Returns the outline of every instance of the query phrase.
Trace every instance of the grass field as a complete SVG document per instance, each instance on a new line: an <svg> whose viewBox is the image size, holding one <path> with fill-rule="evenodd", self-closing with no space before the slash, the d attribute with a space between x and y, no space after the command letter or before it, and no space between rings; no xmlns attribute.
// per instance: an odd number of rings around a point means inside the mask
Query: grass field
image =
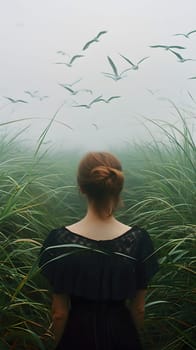
<svg viewBox="0 0 196 350"><path fill-rule="evenodd" d="M142 338L148 350L179 350L196 349L196 344L194 339L195 325L194 313L195 297L195 246L196 224L196 161L195 144L185 120L181 118L181 126L178 130L174 125L159 125L164 136L164 142L160 143L153 139L146 144L132 145L124 151L114 150L122 162L126 178L126 182L123 192L124 207L117 212L117 217L129 226L136 223L146 228L152 237L160 262L160 270L149 287L146 303L145 333ZM79 158L77 152L47 153L42 150L42 138L38 144L37 152L25 149L17 138L11 139L7 136L1 136L0 145L0 192L1 196L0 207L0 317L0 350L30 350L45 349L42 337L50 325L49 303L50 299L46 284L40 277L36 263L37 257L42 241L51 228L69 224L81 217L85 211L85 202L79 195L74 176Z"/></svg>

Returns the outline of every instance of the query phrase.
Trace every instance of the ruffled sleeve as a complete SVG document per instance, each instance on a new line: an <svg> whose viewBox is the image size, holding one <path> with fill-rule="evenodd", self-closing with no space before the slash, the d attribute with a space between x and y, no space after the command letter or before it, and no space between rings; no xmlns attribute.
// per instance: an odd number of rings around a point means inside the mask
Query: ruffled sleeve
<svg viewBox="0 0 196 350"><path fill-rule="evenodd" d="M140 233L141 234L137 249L138 251L137 257L136 272L136 283L137 289L146 289L149 283L149 282L155 274L159 269L159 266L157 256L155 252L154 246L149 234L146 230L142 229L141 228Z"/></svg>

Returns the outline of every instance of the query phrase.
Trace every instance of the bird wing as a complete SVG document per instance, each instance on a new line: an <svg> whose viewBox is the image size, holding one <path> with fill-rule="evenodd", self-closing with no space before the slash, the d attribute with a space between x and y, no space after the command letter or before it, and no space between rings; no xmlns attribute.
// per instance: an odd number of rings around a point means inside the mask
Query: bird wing
<svg viewBox="0 0 196 350"><path fill-rule="evenodd" d="M181 60L183 60L183 57L178 53L172 50L168 50L171 52L177 56L175 57L177 57Z"/></svg>
<svg viewBox="0 0 196 350"><path fill-rule="evenodd" d="M118 74L117 69L114 63L110 57L108 55L107 57L109 62L112 68L115 75L117 76Z"/></svg>
<svg viewBox="0 0 196 350"><path fill-rule="evenodd" d="M65 52L61 50L59 50L58 49L57 54L60 54L65 55Z"/></svg>
<svg viewBox="0 0 196 350"><path fill-rule="evenodd" d="M111 73L103 72L102 73L102 74L106 75L104 76L115 77L115 75Z"/></svg>
<svg viewBox="0 0 196 350"><path fill-rule="evenodd" d="M23 92L31 96L32 97L34 97L34 95L29 91L25 91Z"/></svg>
<svg viewBox="0 0 196 350"><path fill-rule="evenodd" d="M130 61L131 60L126 57L120 54L120 56L124 59L130 64L133 66L136 65L134 63Z"/></svg>
<svg viewBox="0 0 196 350"><path fill-rule="evenodd" d="M100 31L96 37L97 40L101 35L108 33L107 32L107 31L101 31L101 33Z"/></svg>
<svg viewBox="0 0 196 350"><path fill-rule="evenodd" d="M78 91L83 91L87 92L91 94L93 94L93 91L89 89L81 89Z"/></svg>
<svg viewBox="0 0 196 350"><path fill-rule="evenodd" d="M186 36L186 34L182 33L176 33L178 34L174 34L174 36Z"/></svg>
<svg viewBox="0 0 196 350"><path fill-rule="evenodd" d="M81 78L77 80L70 84L68 84L66 85L72 86L76 84L77 83L83 79Z"/></svg>
<svg viewBox="0 0 196 350"><path fill-rule="evenodd" d="M123 70L120 75L122 76L122 74L128 71L133 70L133 68L130 68Z"/></svg>
<svg viewBox="0 0 196 350"><path fill-rule="evenodd" d="M19 99L20 100L15 100L15 102L28 103L27 101Z"/></svg>
<svg viewBox="0 0 196 350"><path fill-rule="evenodd" d="M89 105L83 104L79 105L75 105L72 107L82 107L89 108Z"/></svg>
<svg viewBox="0 0 196 350"><path fill-rule="evenodd" d="M98 128L97 124L93 123L92 122L93 127L94 125L97 130L98 130Z"/></svg>
<svg viewBox="0 0 196 350"><path fill-rule="evenodd" d="M112 78L110 79L116 80L116 78L117 76L113 74L105 73L103 73L105 77Z"/></svg>
<svg viewBox="0 0 196 350"><path fill-rule="evenodd" d="M91 39L93 40L88 41L84 46L82 49L83 51L87 49L94 41L95 43L95 39Z"/></svg>
<svg viewBox="0 0 196 350"><path fill-rule="evenodd" d="M193 30L188 33L186 34L189 35L196 32L196 30Z"/></svg>
<svg viewBox="0 0 196 350"><path fill-rule="evenodd" d="M120 98L122 96L110 96L112 97L108 98L107 102L110 102L111 100Z"/></svg>
<svg viewBox="0 0 196 350"><path fill-rule="evenodd" d="M95 99L91 101L89 105L91 105L97 102L99 102L103 100L102 97L102 95L99 96L95 98Z"/></svg>
<svg viewBox="0 0 196 350"><path fill-rule="evenodd" d="M149 47L154 48L166 48L168 46L164 45L152 45Z"/></svg>
<svg viewBox="0 0 196 350"><path fill-rule="evenodd" d="M175 49L173 48L178 49L186 49L186 48L182 46L178 46L172 45L168 47L170 48L168 49L172 48Z"/></svg>
<svg viewBox="0 0 196 350"><path fill-rule="evenodd" d="M4 96L4 98L5 98L14 103L15 101L15 100L9 97Z"/></svg>
<svg viewBox="0 0 196 350"><path fill-rule="evenodd" d="M62 86L70 92L73 93L74 91L74 90L65 85L66 86Z"/></svg>
<svg viewBox="0 0 196 350"><path fill-rule="evenodd" d="M82 50L84 51L85 50L94 42L96 42L100 36L108 32L106 31L102 31L98 33L96 37L89 41L85 44Z"/></svg>
<svg viewBox="0 0 196 350"><path fill-rule="evenodd" d="M69 62L69 64L72 64L77 58L84 57L84 55L79 55L81 54L77 55L74 55Z"/></svg>
<svg viewBox="0 0 196 350"><path fill-rule="evenodd" d="M145 60L149 58L149 56L143 58L139 61L138 62L137 64L139 64Z"/></svg>

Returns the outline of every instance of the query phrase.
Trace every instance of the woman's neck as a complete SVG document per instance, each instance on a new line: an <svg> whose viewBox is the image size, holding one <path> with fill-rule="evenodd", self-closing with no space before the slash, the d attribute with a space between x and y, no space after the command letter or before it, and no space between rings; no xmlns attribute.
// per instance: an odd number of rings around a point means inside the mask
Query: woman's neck
<svg viewBox="0 0 196 350"><path fill-rule="evenodd" d="M89 205L87 211L86 215L79 221L67 227L70 229L70 230L81 235L98 240L101 239L113 239L113 238L122 234L127 230L130 228L130 227L118 221L113 215L107 216L100 216L93 206Z"/></svg>
<svg viewBox="0 0 196 350"><path fill-rule="evenodd" d="M92 205L89 205L87 211L86 215L85 216L83 219L83 221L96 222L110 223L116 220L113 215L108 215L107 213L102 215L99 214Z"/></svg>

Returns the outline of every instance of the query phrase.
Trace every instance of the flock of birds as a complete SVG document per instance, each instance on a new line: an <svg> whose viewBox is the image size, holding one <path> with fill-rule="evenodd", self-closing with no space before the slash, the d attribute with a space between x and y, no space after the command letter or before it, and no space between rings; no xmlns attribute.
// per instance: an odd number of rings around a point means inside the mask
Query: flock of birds
<svg viewBox="0 0 196 350"><path fill-rule="evenodd" d="M141 59L135 63L129 58L119 53L120 57L128 64L127 68L121 71L120 72L113 60L110 56L106 56L112 72L101 72L105 77L113 80L116 82L128 76L126 73L132 70L139 70L140 64L150 58L150 56L145 57ZM90 48L94 43L98 43L101 37L108 32L104 30L98 33L95 37L86 43L82 48L82 53L76 54L71 57L65 52L61 50L56 51L58 55L70 57L66 62L55 62L55 64L60 65L65 65L70 68L72 67L76 60L80 59L85 57L84 52ZM150 48L155 49L163 49L167 51L173 55L178 59L178 62L183 63L189 61L196 61L196 59L192 58L185 58L178 52L175 50L185 50L186 47L178 45L159 45L151 45ZM107 99L100 95L93 99L87 104L81 104L74 102L75 103L71 106L76 108L81 107L89 109L96 103L102 102L108 104L113 100L118 99L122 96L111 96ZM93 95L93 90L84 88L82 89L75 89L75 84L79 83L83 79L78 79L72 83L66 84L59 83L59 85L67 91L73 96L83 92ZM45 95L41 96L38 90L32 91L25 90L24 93L28 95L31 99L38 99L40 102L49 97L50 96ZM10 97L4 96L7 100L14 104L19 103L28 103L28 101L21 99L15 99ZM173 36L182 36L188 39L195 33L196 35L196 30L193 30L187 33L178 33ZM196 75L188 78L189 79L196 79Z"/></svg>
<svg viewBox="0 0 196 350"><path fill-rule="evenodd" d="M149 56L143 57L138 62L134 62L129 58L119 53L120 57L127 63L129 64L127 68L121 71L120 72L113 60L110 56L107 56L107 60L111 69L111 72L101 72L104 76L115 81L116 82L126 77L128 72L132 70L138 70L143 62L150 58ZM150 48L155 49L163 49L167 51L176 57L181 64L187 61L196 61L196 59L183 57L177 50L185 50L186 47L178 45L151 45ZM103 98L103 95L100 95L91 100L88 104L84 103L80 104L75 101L72 107L77 108L84 108L89 109L95 104L100 102L109 103L113 100L121 98L121 96L111 96L108 98ZM76 95L82 92L85 92L93 95L93 91L89 89L77 89L73 86L82 80L80 79L70 84L60 84L58 85L67 90L71 95ZM82 52L71 57L68 61L64 62L55 62L55 64L63 64L70 68L72 67L75 61L86 56ZM108 32L104 30L98 33L94 38L89 41L83 46L82 51L86 51L91 45L100 41L101 36L102 36ZM187 33L178 33L173 36L183 36L188 39L190 39L190 36L194 33L196 33L196 30L193 30ZM69 56L65 51L60 50L56 53L63 56ZM188 79L196 79L196 75L195 77L191 77Z"/></svg>
<svg viewBox="0 0 196 350"><path fill-rule="evenodd" d="M114 73L107 73L103 72L104 75L115 80L116 81L123 78L124 77L124 73L132 69L135 70L139 69L139 64L143 62L145 60L149 58L149 56L145 57L140 60L135 64L128 58L120 54L121 57L127 62L131 65L131 67L126 69L120 73L118 73L117 68L110 56L107 57L113 72ZM188 61L195 61L196 59L189 58L185 58L178 53L179 52L174 51L175 49L178 50L178 49L182 50L187 49L183 46L175 45L151 45L150 48L162 48L174 54L178 59L181 63ZM108 32L104 30L104 31L99 32L96 37L89 41L83 46L82 51L84 51L88 49L93 43L95 43L99 42L99 39L102 35L107 33ZM67 67L72 67L75 60L86 56L83 54L77 54L73 56L66 62L55 62L55 64L61 64L69 66ZM196 30L193 30L187 33L178 33L173 35L176 36L182 36L189 39L191 34L196 33ZM61 50L60 50L56 52L58 54L69 56L68 54Z"/></svg>
<svg viewBox="0 0 196 350"><path fill-rule="evenodd" d="M27 94L32 98L36 98L40 101L43 101L44 99L50 97L48 96L42 96L38 95L38 92L40 91L36 90L32 92L30 91L25 90L27 91L25 91L23 92ZM10 101L10 102L14 104L17 103L28 103L28 101L21 99L15 99L10 97L4 96L4 98L5 98Z"/></svg>

